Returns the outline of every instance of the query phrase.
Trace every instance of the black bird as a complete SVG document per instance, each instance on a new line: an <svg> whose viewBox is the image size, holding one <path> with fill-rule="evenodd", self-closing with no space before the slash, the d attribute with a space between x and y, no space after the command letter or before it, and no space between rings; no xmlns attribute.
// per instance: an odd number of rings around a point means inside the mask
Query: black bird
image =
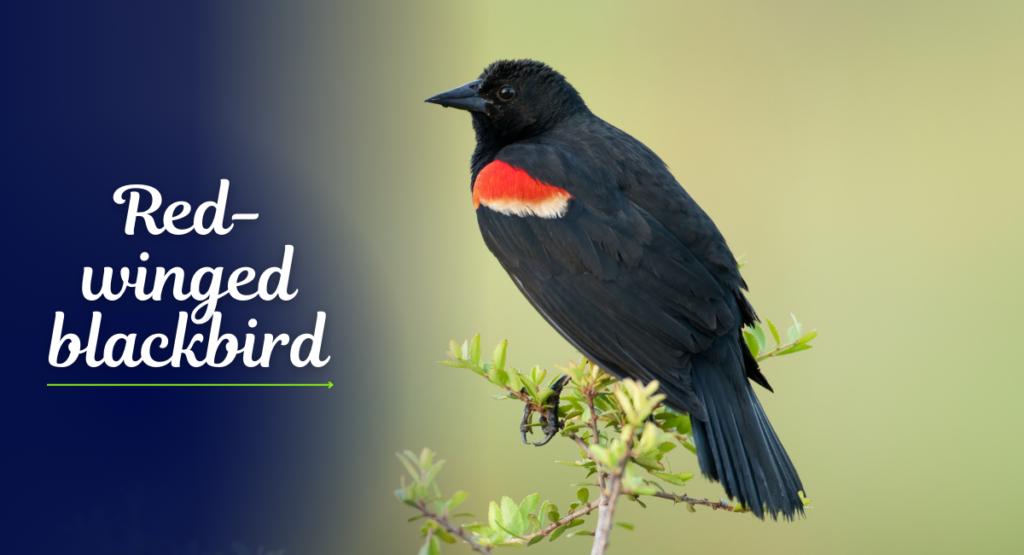
<svg viewBox="0 0 1024 555"><path fill-rule="evenodd" d="M614 375L646 382L658 379L669 406L690 415L701 471L763 519L765 506L770 516L803 514L801 480L763 410L750 381L772 390L743 341L741 329L758 318L742 291L747 289L734 257L717 227L670 173L664 162L641 142L592 114L575 88L562 75L543 63L530 60L503 60L489 65L477 80L430 98L426 102L470 111L477 144L471 160L473 200L483 240L527 299L560 334L600 367Z"/></svg>

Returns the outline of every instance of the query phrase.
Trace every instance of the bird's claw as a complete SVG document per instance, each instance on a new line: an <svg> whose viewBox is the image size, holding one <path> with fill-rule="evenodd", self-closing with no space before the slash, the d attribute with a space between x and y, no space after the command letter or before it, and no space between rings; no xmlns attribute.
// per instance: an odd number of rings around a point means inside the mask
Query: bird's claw
<svg viewBox="0 0 1024 555"><path fill-rule="evenodd" d="M528 433L532 434L532 430L530 428L530 418L532 415L531 405L527 402L525 405L523 418L521 422L520 430L523 443L527 444L531 443L525 438ZM523 390L525 393L525 386Z"/></svg>
<svg viewBox="0 0 1024 555"><path fill-rule="evenodd" d="M546 400L542 407L540 419L541 431L546 435L541 441L533 443L534 446L544 446L561 430L563 425L559 420L558 416L560 400L560 393L569 380L569 376L563 375L552 382L551 387L553 392ZM526 433L532 433L529 420L534 409L532 405L527 403L524 410L524 415L520 426L521 436L524 443L529 443L526 438ZM526 392L525 387L522 392Z"/></svg>

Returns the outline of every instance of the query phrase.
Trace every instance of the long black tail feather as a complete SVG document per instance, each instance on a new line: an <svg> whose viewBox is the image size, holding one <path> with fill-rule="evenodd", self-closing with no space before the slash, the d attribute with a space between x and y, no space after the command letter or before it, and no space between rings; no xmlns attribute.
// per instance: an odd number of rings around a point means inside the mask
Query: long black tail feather
<svg viewBox="0 0 1024 555"><path fill-rule="evenodd" d="M741 358L737 357L737 368L723 368L723 363L713 363L695 356L692 372L695 393L704 405L707 417L706 422L692 417L692 428L702 474L713 480L721 482L728 496L748 506L757 517L764 519L765 508L774 520L781 513L788 521L803 513L803 504L798 492L804 490L801 481L742 369Z"/></svg>

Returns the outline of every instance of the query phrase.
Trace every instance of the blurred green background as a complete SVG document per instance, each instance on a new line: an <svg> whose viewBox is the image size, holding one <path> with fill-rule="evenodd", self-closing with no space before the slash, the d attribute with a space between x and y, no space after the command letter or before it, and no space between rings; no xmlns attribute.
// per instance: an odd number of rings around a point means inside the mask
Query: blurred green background
<svg viewBox="0 0 1024 555"><path fill-rule="evenodd" d="M899 553L1024 552L1021 518L1024 369L1018 357L1024 296L1017 285L1024 266L1024 2L424 2L224 4L220 17L232 27L209 65L223 95L209 106L219 122L215 140L257 153L293 179L294 205L331 223L308 248L325 266L360 280L375 364L361 369L364 391L338 401L363 406L364 422L295 422L318 441L337 442L352 464L336 471L337 500L323 507L296 507L295 516L336 523L320 532L321 553L415 553L420 540L409 510L392 497L401 469L392 452L429 446L449 461L439 481L446 491L469 490L467 509L485 518L487 501L509 495L517 500L534 491L560 505L568 505L578 473L551 461L577 458L576 448L561 440L544 449L522 446L516 436L520 406L491 400L491 386L465 372L439 366L447 341L482 333L485 346L508 338L510 365L558 364L578 355L532 310L485 248L470 203L468 161L474 142L468 114L423 104L424 98L476 78L483 66L496 59L528 57L545 61L566 75L596 114L640 139L660 155L722 230L735 254L747 253L750 296L760 315L784 322L791 311L820 334L815 350L763 364L777 393L760 395L814 502L804 521L777 523L653 502L646 511L629 502L619 516L638 530L614 532L612 552ZM574 537L534 548L547 553L587 553L589 541ZM373 441L357 447L344 445L350 428L371 429ZM687 493L718 499L720 486L696 479ZM673 468L697 470L696 458L678 450ZM343 260L331 258L340 243L354 256Z"/></svg>

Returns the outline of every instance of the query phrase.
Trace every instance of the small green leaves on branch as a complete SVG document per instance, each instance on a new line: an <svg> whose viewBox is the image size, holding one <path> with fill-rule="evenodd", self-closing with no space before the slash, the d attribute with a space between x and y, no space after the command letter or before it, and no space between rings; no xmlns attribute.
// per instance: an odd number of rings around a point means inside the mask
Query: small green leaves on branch
<svg viewBox="0 0 1024 555"><path fill-rule="evenodd" d="M743 330L744 339L750 351L758 362L773 357L787 355L811 348L810 341L817 337L817 330L812 330L804 334L802 324L791 314L794 324L787 329L787 343L781 343L779 331L771 320L765 319L775 346L769 349L767 339L764 328L759 323L755 323L753 327L748 327Z"/></svg>
<svg viewBox="0 0 1024 555"><path fill-rule="evenodd" d="M465 491L459 491L447 498L441 494L436 478L445 461L434 461L435 454L425 447L418 456L410 451L396 454L408 472L412 480L401 479L401 487L394 493L400 501L418 510L420 514L409 519L411 521L426 517L427 521L421 528L425 541L420 553L427 555L440 554L440 542L454 544L460 539L478 553L491 554L490 547L505 545L532 545L547 537L552 541L568 530L584 523L583 518L599 506L597 502L587 502L588 491L584 489L576 491L577 502L570 503L568 515L561 517L557 506L547 501L540 502L540 494L532 494L517 505L510 497L503 497L500 502L490 502L487 523L454 524L453 519L473 516L468 513L452 513L468 497Z"/></svg>
<svg viewBox="0 0 1024 555"><path fill-rule="evenodd" d="M506 364L508 341L502 341L494 348L490 363L483 361L479 334L466 342L449 342L448 359L440 362L444 366L467 369L501 390L495 399L521 401L527 406L521 427L524 433L541 425L549 435L560 435L574 442L580 453L580 460L559 462L584 471L583 481L573 484L573 499L563 515L558 506L533 493L518 503L507 497L489 503L486 522L456 524L452 520L469 515L452 511L466 500L466 492L459 491L446 499L435 482L442 465L428 448L417 455L409 451L397 455L411 477L396 493L397 498L420 512L412 520L424 518L422 555L439 555L442 543L455 543L460 539L478 553L489 553L494 546L533 545L547 538L551 542L561 537L594 536L594 553L604 553L613 523L616 502L620 495L646 509L645 499L657 498L684 504L688 512L695 512L697 505L737 513L748 512L746 507L670 492L665 488L685 486L695 473L674 469L668 455L680 445L696 455L689 416L665 407L656 381L645 384L628 379L619 381L585 358L555 367L559 375L550 378L547 370L536 365L525 372ZM787 333L788 342L783 344L774 323L764 320L775 345L769 349L767 331L759 325L743 330L748 347L758 361L808 349L817 332L804 332L796 318ZM599 512L593 531L580 528L593 511ZM532 423L533 412L542 414L541 423ZM633 525L618 523L624 529L633 530ZM557 424L549 422L557 414Z"/></svg>

